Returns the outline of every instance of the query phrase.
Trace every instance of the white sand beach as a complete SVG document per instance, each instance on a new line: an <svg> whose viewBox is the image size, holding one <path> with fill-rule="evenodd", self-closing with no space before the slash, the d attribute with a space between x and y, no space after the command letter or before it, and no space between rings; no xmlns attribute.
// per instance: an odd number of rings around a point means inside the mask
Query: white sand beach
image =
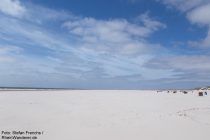
<svg viewBox="0 0 210 140"><path fill-rule="evenodd" d="M65 91L0 91L0 131L43 131L43 135L38 136L38 140L123 140L210 140L210 95L200 97L194 94L184 94L178 93L176 94L163 92L159 93L155 91L132 91L126 90L122 91L114 90L101 91L95 90L69 90Z"/></svg>

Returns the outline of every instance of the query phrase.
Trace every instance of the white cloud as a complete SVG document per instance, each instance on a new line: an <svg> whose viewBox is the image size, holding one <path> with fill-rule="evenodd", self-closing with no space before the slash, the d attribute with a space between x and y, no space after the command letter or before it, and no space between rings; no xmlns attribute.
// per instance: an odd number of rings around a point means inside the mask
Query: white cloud
<svg viewBox="0 0 210 140"><path fill-rule="evenodd" d="M210 29L210 0L158 0L169 6L175 7L186 14L186 16L188 19L192 24L196 24L200 25L205 26L208 28L208 32L206 37L203 39L199 41L190 41L190 44L194 45L192 46L206 47L210 47L210 33L209 35Z"/></svg>
<svg viewBox="0 0 210 140"><path fill-rule="evenodd" d="M162 2L168 6L171 7L175 7L180 10L184 12L188 11L194 8L198 7L207 3L210 2L209 0L158 0L156 1L160 1Z"/></svg>
<svg viewBox="0 0 210 140"><path fill-rule="evenodd" d="M138 17L136 21L140 22L135 24L131 23L124 19L119 19L103 20L99 20L92 18L82 18L65 22L63 26L68 28L71 34L72 33L81 36L98 36L100 40L116 42L121 42L124 40L126 41L129 37L133 36L142 37L146 37L148 36L155 31L156 31L161 28L163 28L166 26L162 23L154 20L149 17L148 14L143 14ZM143 23L143 26L140 26L139 24Z"/></svg>
<svg viewBox="0 0 210 140"><path fill-rule="evenodd" d="M146 38L156 31L167 26L160 22L150 18L148 14L142 14L137 19L136 17L135 22L130 22L125 19L117 19L103 20L99 20L92 18L78 18L64 23L63 26L64 27L68 28L70 34L78 36L78 39L82 45L87 48L92 49L99 51L110 52L120 54L125 54L132 55L140 53L144 53L149 50L153 49L156 45L148 43L147 44Z"/></svg>
<svg viewBox="0 0 210 140"><path fill-rule="evenodd" d="M146 28L149 30L149 33L152 33L160 29L161 28L166 28L166 25L157 20L153 19L150 17L149 16L149 12L147 12L145 13L140 15L134 20L138 23L139 21L139 23L143 23L143 24L145 27Z"/></svg>
<svg viewBox="0 0 210 140"><path fill-rule="evenodd" d="M198 41L190 41L187 43L191 46L195 47L200 46L205 48L209 48L210 46L210 29L209 29L207 34L205 38Z"/></svg>
<svg viewBox="0 0 210 140"><path fill-rule="evenodd" d="M200 71L202 73L204 71L210 71L210 57L206 55L193 55L191 56L180 55L176 56L164 57L150 60L147 64L148 67L160 69L170 69L175 70L188 71Z"/></svg>
<svg viewBox="0 0 210 140"><path fill-rule="evenodd" d="M18 69L22 67L29 70L26 73L30 74L35 72L44 73L55 73L58 75L67 75L74 78L83 79L84 77L83 73L94 73L98 69L97 74L100 75L96 78L109 78L117 76L124 76L133 74L138 75L142 72L141 66L147 61L152 58L153 52L159 51L157 48L161 49L160 45L149 43L146 38L161 28L165 28L164 24L154 19L150 18L148 14L143 14L131 22L125 19L120 19L100 20L93 18L85 18L77 16L71 17L63 25L61 29L59 26L63 19L54 20L54 18L49 18L46 20L45 16L36 18L41 21L40 23L46 22L46 24L50 22L56 25L56 32L43 24L37 24L37 21L29 20L32 22L22 22L26 19L16 19L2 15L0 23L0 36L4 36L0 39L9 44L18 44L25 50L18 56L13 52L13 58L21 65L24 61L24 66L20 65L16 65L14 69ZM42 8L41 9L46 11L42 13L50 14L48 9ZM27 13L33 14L26 17L38 17L31 12ZM23 72L19 69L18 74ZM39 54L40 59L35 56ZM30 56L31 51L33 57ZM58 16L60 13L57 10ZM68 32L65 31L67 27ZM40 55L40 53L45 55Z"/></svg>
<svg viewBox="0 0 210 140"><path fill-rule="evenodd" d="M204 25L206 25L208 28L208 32L206 37L200 41L194 42L194 44L198 45L196 46L210 47L210 15L209 17L210 13L210 1L209 4L203 5L196 8L195 8L187 13L187 17L190 21L191 22L195 24Z"/></svg>
<svg viewBox="0 0 210 140"><path fill-rule="evenodd" d="M10 46L4 45L6 46L0 46L0 54L4 54L15 53L17 54L21 52L23 50L21 48L14 46Z"/></svg>
<svg viewBox="0 0 210 140"><path fill-rule="evenodd" d="M149 68L153 70L155 69L155 74L158 69L163 73L163 75L158 78L160 78L159 81L165 81L166 83L175 82L173 83L180 82L186 82L188 86L190 82L191 83L198 82L202 83L209 82L210 68L210 57L207 55L179 55L175 56L171 55L172 56L163 57L152 59L145 63L145 67ZM167 75L168 74L170 74L166 77L163 77ZM171 74L168 71L166 70L171 71ZM162 72L167 72L165 74Z"/></svg>
<svg viewBox="0 0 210 140"><path fill-rule="evenodd" d="M19 47L14 46L2 45L0 43L0 62L3 63L12 63L16 61L16 55L20 54L23 49Z"/></svg>
<svg viewBox="0 0 210 140"><path fill-rule="evenodd" d="M208 47L210 47L210 29L209 29L207 37L201 42L203 46Z"/></svg>
<svg viewBox="0 0 210 140"><path fill-rule="evenodd" d="M210 71L210 58L209 56L201 55L203 56L196 55L198 56L180 56L170 59L169 57L168 61L172 67L176 69L187 70L193 70L206 71Z"/></svg>
<svg viewBox="0 0 210 140"><path fill-rule="evenodd" d="M0 11L6 14L16 17L22 17L26 11L25 7L21 4L19 0L1 0L0 5Z"/></svg>
<svg viewBox="0 0 210 140"><path fill-rule="evenodd" d="M205 25L210 25L210 2L209 4L200 6L197 8L196 8L189 12L187 14L188 19L193 23L195 23Z"/></svg>
<svg viewBox="0 0 210 140"><path fill-rule="evenodd" d="M209 17L210 13L210 2L209 4L200 6L188 12L187 15L188 18L192 23L201 25L205 25L209 28L208 31L207 36L203 39L201 41L197 41L193 43L193 44L197 46L210 47L210 15Z"/></svg>
<svg viewBox="0 0 210 140"><path fill-rule="evenodd" d="M175 69L184 67L184 63L188 63L191 60L186 58L169 58L166 64L170 65L172 69L157 69L159 65L151 69L143 65L152 59L158 59L157 55L163 52L163 48L160 44L150 43L149 39L153 34L161 29L166 28L166 25L150 17L149 14L143 14L130 21L125 19L117 19L101 20L89 17L82 17L55 10L37 6L31 3L27 5L27 14L22 18L13 18L4 14L0 14L1 19L0 24L0 78L9 79L15 75L17 81L21 79L23 81L30 81L29 79L43 83L39 80L45 78L45 83L53 81L57 81L55 85L59 83L73 83L78 80L80 86L82 81L86 84L90 81L94 83L98 81L103 81L103 82L115 80L120 77L120 81L127 81L130 77L133 81L144 80L156 80L160 78L171 78L178 72L173 72L173 69ZM205 66L199 65L195 65L192 63L201 63L205 58L195 61L196 58L190 58L194 60L185 70L197 69L202 71L205 69L210 70L207 66L209 63L205 61ZM21 46L22 50L15 49L14 45ZM43 15L36 12L37 11L42 11ZM25 20L30 20L30 22L25 22ZM182 63L181 59L185 60ZM8 44L5 46L1 44ZM138 83L135 84L139 87Z"/></svg>

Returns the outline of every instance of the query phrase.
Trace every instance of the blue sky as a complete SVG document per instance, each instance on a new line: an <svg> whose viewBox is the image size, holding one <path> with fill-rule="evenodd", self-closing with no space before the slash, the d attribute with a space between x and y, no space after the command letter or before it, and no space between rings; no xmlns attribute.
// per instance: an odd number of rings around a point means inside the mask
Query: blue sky
<svg viewBox="0 0 210 140"><path fill-rule="evenodd" d="M0 7L0 86L41 87L71 88L94 89L152 89L175 88L189 88L210 85L210 0L193 0L189 1L185 0L61 0L57 1L45 0L1 0Z"/></svg>

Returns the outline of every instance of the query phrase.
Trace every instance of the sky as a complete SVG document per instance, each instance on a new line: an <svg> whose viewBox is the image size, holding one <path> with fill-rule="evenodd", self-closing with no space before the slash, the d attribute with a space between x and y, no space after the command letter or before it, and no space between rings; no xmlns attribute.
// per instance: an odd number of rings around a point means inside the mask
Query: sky
<svg viewBox="0 0 210 140"><path fill-rule="evenodd" d="M1 0L0 5L0 86L5 87L35 87L58 88L99 89L158 89L175 88L184 89L210 85L210 0L61 0L57 1L47 0Z"/></svg>

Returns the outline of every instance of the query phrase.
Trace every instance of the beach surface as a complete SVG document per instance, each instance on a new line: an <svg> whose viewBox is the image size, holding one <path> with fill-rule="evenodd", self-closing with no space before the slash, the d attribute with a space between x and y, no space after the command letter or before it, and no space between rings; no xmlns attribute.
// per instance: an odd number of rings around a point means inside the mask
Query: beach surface
<svg viewBox="0 0 210 140"><path fill-rule="evenodd" d="M38 140L114 140L210 140L210 95L200 97L196 94L192 93L185 94L179 93L174 94L165 92L157 93L156 91L130 90L63 90L35 91L0 91L0 123L1 139L5 136L26 136L25 134L12 134L13 132L41 132L41 134L34 133L26 135L29 136L36 136ZM11 132L11 134L6 134L6 132Z"/></svg>

